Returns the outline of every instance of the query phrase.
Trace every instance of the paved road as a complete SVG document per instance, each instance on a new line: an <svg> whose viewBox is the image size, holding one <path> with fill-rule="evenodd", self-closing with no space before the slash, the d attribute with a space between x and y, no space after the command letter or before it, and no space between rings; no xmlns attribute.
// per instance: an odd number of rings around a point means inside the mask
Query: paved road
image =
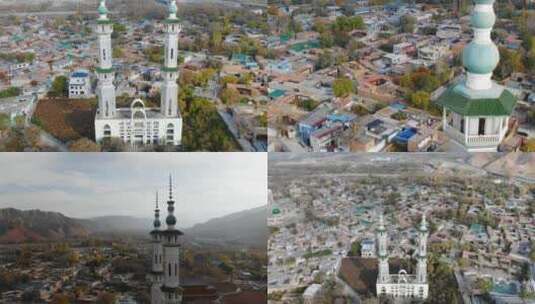
<svg viewBox="0 0 535 304"><path fill-rule="evenodd" d="M59 152L69 152L69 150L67 146L62 142L50 134L43 130L43 129L28 122L27 125L36 127L40 132L40 143L43 145L54 148L55 149Z"/></svg>
<svg viewBox="0 0 535 304"><path fill-rule="evenodd" d="M69 152L67 146L57 139L51 135L41 130L40 137L42 145L43 144L52 147L56 149L60 152Z"/></svg>
<svg viewBox="0 0 535 304"><path fill-rule="evenodd" d="M244 152L256 152L256 150L251 144L251 143L243 138L240 138L237 126L231 116L226 112L224 108L220 108L218 107L217 111L227 126L227 127L241 147Z"/></svg>

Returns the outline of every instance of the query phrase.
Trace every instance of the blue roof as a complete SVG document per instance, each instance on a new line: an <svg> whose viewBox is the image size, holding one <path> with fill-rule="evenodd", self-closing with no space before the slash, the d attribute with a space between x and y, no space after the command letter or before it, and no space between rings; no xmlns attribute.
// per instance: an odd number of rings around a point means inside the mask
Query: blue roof
<svg viewBox="0 0 535 304"><path fill-rule="evenodd" d="M494 284L492 292L493 292L506 295L514 295L518 294L518 289L516 284L512 282L507 283L502 281L501 282Z"/></svg>
<svg viewBox="0 0 535 304"><path fill-rule="evenodd" d="M79 78L77 77L82 78L88 77L89 74L86 72L80 71L78 71L73 73L72 72L71 77Z"/></svg>
<svg viewBox="0 0 535 304"><path fill-rule="evenodd" d="M334 122L339 122L346 123L352 121L355 117L350 115L342 114L332 114L327 116L327 119Z"/></svg>
<svg viewBox="0 0 535 304"><path fill-rule="evenodd" d="M280 89L276 89L274 90L268 94L270 98L276 99L285 95L285 91Z"/></svg>
<svg viewBox="0 0 535 304"><path fill-rule="evenodd" d="M407 128L405 129L404 129L400 132L394 137L394 141L396 141L402 143L407 143L409 139L413 137L417 132L417 129L415 128Z"/></svg>
<svg viewBox="0 0 535 304"><path fill-rule="evenodd" d="M406 105L403 104L399 102L395 102L391 104L390 107L397 110L402 110L406 109Z"/></svg>

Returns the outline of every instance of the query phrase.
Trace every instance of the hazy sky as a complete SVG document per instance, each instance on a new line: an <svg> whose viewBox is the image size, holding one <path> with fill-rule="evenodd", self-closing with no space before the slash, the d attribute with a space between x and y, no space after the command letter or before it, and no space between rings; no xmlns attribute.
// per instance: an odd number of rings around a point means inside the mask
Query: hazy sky
<svg viewBox="0 0 535 304"><path fill-rule="evenodd" d="M0 157L0 208L11 207L22 209L37 209L60 212L71 217L84 218L107 215L124 215L140 217L152 217L155 199L155 191L158 190L162 199L167 199L169 173L174 175L175 211L180 227L186 227L216 217L266 204L267 174L267 158L265 153L100 153L88 154L66 153L3 153ZM167 211L163 210L164 218Z"/></svg>

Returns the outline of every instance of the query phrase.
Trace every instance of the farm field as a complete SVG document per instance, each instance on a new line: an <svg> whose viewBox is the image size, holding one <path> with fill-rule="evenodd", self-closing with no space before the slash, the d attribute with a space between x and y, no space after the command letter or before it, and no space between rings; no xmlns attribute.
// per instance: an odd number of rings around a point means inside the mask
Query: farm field
<svg viewBox="0 0 535 304"><path fill-rule="evenodd" d="M85 137L94 141L94 121L96 110L96 100L92 99L74 100L63 98L57 98L55 99L43 99L38 102L32 122L61 141L65 143Z"/></svg>

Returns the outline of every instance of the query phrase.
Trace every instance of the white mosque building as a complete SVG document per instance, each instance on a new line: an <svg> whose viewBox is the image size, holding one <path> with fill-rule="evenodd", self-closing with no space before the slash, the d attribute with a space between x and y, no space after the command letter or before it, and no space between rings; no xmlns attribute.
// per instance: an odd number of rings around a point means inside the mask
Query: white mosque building
<svg viewBox="0 0 535 304"><path fill-rule="evenodd" d="M421 223L418 229L418 248L416 254L417 263L416 270L416 274L408 274L404 269L400 270L398 274L390 274L389 269L388 256L387 231L384 224L383 214L379 220L379 227L377 228L376 235L377 240L378 274L376 286L376 293L378 297L383 296L387 296L399 299L427 299L429 289L427 277L427 244L428 230L425 215L423 215Z"/></svg>
<svg viewBox="0 0 535 304"><path fill-rule="evenodd" d="M151 291L151 304L181 304L183 291L180 285L179 275L180 259L181 237L183 233L175 227L177 221L174 215L174 204L172 188L172 179L170 175L169 180L169 198L167 202L168 215L165 220L167 227L162 230L159 215L158 196L156 193L156 201L155 218L153 224L153 229L150 233L152 240L152 246Z"/></svg>
<svg viewBox="0 0 535 304"><path fill-rule="evenodd" d="M474 32L474 40L463 49L462 60L467 73L466 77L446 90L438 99L437 103L443 107L443 129L450 139L464 150L471 152L496 152L508 131L509 125L509 118L517 101L512 93L492 80L492 74L499 61L499 51L491 39L491 32L496 18L493 8L494 0L474 0L475 6L471 16L471 22Z"/></svg>
<svg viewBox="0 0 535 304"><path fill-rule="evenodd" d="M105 139L112 138L120 138L123 142L133 146L142 145L165 145L180 146L182 137L182 119L178 106L178 86L176 81L178 76L178 36L181 30L181 25L176 15L177 9L175 0L169 1L169 17L164 20L165 32L165 55L164 64L161 70L163 81L161 88L161 101L160 108L147 108L141 99L135 99L128 108L117 108L112 59L111 35L113 31L113 22L107 17L108 11L106 7L105 0L101 0L98 10L99 17L97 21L96 32L98 36L99 58L99 65L96 69L98 84L96 91L98 99L98 107L95 120L95 142L101 142Z"/></svg>

